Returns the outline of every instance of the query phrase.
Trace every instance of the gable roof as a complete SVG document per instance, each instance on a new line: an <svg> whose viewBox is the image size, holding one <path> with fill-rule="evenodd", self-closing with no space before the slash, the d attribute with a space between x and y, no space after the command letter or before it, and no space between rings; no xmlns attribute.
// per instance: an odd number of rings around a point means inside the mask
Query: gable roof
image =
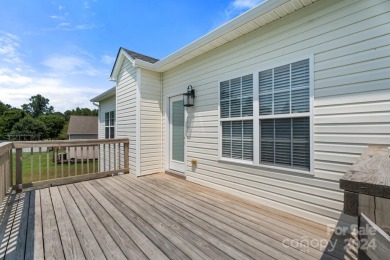
<svg viewBox="0 0 390 260"><path fill-rule="evenodd" d="M114 87L102 93L95 97L90 100L92 102L100 102L110 97L115 95L116 93L116 87Z"/></svg>
<svg viewBox="0 0 390 260"><path fill-rule="evenodd" d="M244 13L232 20L226 23L170 55L154 63L149 62L138 58L131 58L129 54L125 54L131 59L133 66L143 68L159 72L164 72L194 58L223 45L268 24L315 2L319 0L266 0L257 6ZM120 58L122 60L118 64L122 62L125 56L118 52L117 60L115 63L111 79L116 80L117 74L115 74L120 72L114 68Z"/></svg>
<svg viewBox="0 0 390 260"><path fill-rule="evenodd" d="M94 116L77 116L71 115L68 127L68 132L66 132L70 135L79 134L98 134L98 117Z"/></svg>
<svg viewBox="0 0 390 260"><path fill-rule="evenodd" d="M112 80L116 80L116 78L123 63L126 58L132 63L134 67L136 60L144 62L148 64L153 64L160 60L129 50L122 47L121 48L120 46L113 68L109 78Z"/></svg>
<svg viewBox="0 0 390 260"><path fill-rule="evenodd" d="M122 47L120 48L127 52L130 56L131 57L135 60L137 59L142 60L146 62L152 63L153 64L160 60L155 58L154 58L129 50L125 48Z"/></svg>

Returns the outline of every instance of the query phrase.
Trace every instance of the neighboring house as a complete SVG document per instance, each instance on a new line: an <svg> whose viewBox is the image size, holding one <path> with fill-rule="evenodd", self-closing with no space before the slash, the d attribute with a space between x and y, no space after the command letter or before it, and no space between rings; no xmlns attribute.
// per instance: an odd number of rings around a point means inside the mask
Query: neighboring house
<svg viewBox="0 0 390 260"><path fill-rule="evenodd" d="M69 140L88 139L98 139L98 117L94 116L76 116L72 115L70 118L68 128L68 132Z"/></svg>
<svg viewBox="0 0 390 260"><path fill-rule="evenodd" d="M347 224L357 220L342 214L344 193L339 189L339 180L369 144L390 144L389 130L390 104L390 37L390 1L318 0L268 0L160 61L120 48L111 76L116 83L115 95L106 103L116 110L116 137L130 138L130 172L138 176L165 171L173 171L186 176L187 180L232 193L293 214L322 223ZM183 94L190 84L195 90L195 103L193 107L183 108ZM100 120L108 111L101 102Z"/></svg>
<svg viewBox="0 0 390 260"><path fill-rule="evenodd" d="M79 116L71 115L68 126L68 132L69 140L95 139L98 139L98 117L94 116ZM92 149L88 149L88 151L79 147L76 151L73 149L68 149L68 158L72 160L75 159L85 159L90 158L88 159L98 158L98 150L93 151Z"/></svg>

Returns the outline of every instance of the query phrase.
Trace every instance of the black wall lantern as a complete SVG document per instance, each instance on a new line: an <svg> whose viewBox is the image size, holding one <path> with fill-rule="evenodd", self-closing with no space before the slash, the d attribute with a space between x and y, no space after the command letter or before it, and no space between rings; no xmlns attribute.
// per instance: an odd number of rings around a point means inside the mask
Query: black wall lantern
<svg viewBox="0 0 390 260"><path fill-rule="evenodd" d="M189 85L186 93L183 93L183 104L185 107L189 107L194 106L195 90L191 87L193 86Z"/></svg>

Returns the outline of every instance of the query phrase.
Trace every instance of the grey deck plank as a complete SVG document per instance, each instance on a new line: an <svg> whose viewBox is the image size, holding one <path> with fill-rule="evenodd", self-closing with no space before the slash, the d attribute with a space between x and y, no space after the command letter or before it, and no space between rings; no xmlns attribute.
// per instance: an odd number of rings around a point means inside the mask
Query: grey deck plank
<svg viewBox="0 0 390 260"><path fill-rule="evenodd" d="M203 208L188 197L181 193L176 192L172 190L160 187L154 183L140 177L137 181L138 181L147 187L149 187L173 199L180 207L188 209L191 208L196 211L196 215L208 221L216 224L231 234L256 247L268 255L280 259L294 259L295 257L290 255L291 253L288 249L284 248L281 243L272 239L241 224L227 218L221 214L216 213L214 210ZM274 248L275 245L278 248Z"/></svg>
<svg viewBox="0 0 390 260"><path fill-rule="evenodd" d="M43 222L42 220L43 227L44 249L44 254L46 259L65 259L63 248L61 240L53 207L50 195L49 189L45 188L40 191L41 199L41 207Z"/></svg>
<svg viewBox="0 0 390 260"><path fill-rule="evenodd" d="M41 199L40 190L36 190L35 193L34 224L34 240L33 238L34 244L34 259L43 259L44 257L44 252L43 235L42 214L41 203Z"/></svg>
<svg viewBox="0 0 390 260"><path fill-rule="evenodd" d="M88 182L74 184L75 186L83 197L90 205L93 210L99 210L99 214L96 214L100 219L103 222L105 217L115 221L115 223L103 223L106 227L106 230L112 224L116 225L116 231L121 233L122 242L125 243L125 247L132 249L132 259L147 259L145 258L166 259L166 256L138 229L121 213L107 200L99 193L90 186Z"/></svg>
<svg viewBox="0 0 390 260"><path fill-rule="evenodd" d="M6 252L12 225L18 205L18 201L20 194L11 194L4 202L4 208L2 212L2 216L0 226L0 260L3 260L5 256Z"/></svg>
<svg viewBox="0 0 390 260"><path fill-rule="evenodd" d="M50 193L57 222L63 249L66 259L85 259L86 257L82 249L78 238L75 231L71 220L66 209L60 193L57 187L50 187Z"/></svg>
<svg viewBox="0 0 390 260"><path fill-rule="evenodd" d="M298 241L301 237L323 241L321 240L331 239L331 235L318 229L305 224L301 224L295 219L287 218L268 212L262 208L256 207L243 203L243 201L237 200L237 196L232 197L232 200L230 194L223 193L200 185L168 176L165 174L161 174L157 176L167 184L173 185L177 190L186 192L208 203L213 204L241 217L245 218L257 224L264 226L271 226L277 230L281 231L281 234L286 236L287 238ZM344 253L344 243L337 243L336 247L337 253L330 252L331 255L339 255ZM315 247L311 246L315 249L321 249L321 246Z"/></svg>
<svg viewBox="0 0 390 260"><path fill-rule="evenodd" d="M97 259L101 258L114 259L126 259L125 256L104 228L102 224L97 219L95 215L91 214L91 210L87 204L80 205L80 210L74 201L66 186L59 186L58 188L60 192L66 208L74 226L77 235L85 255L87 259ZM85 217L81 212L87 212Z"/></svg>
<svg viewBox="0 0 390 260"><path fill-rule="evenodd" d="M195 194L184 189L177 185L169 183L169 181L162 180L162 178L149 178L149 180L157 185L173 191L174 190L180 192L186 198L198 204L200 207L211 210L220 215L245 226L261 234L266 237L269 237L271 241L276 241L275 245L281 245L286 238L292 240L296 240L296 248L292 247L289 249L285 248L286 253L289 252L292 257L298 256L301 259L314 259L322 258L323 260L328 259L332 259L333 257L327 255L315 248L300 243L297 239L300 236L295 233L290 232L280 227L274 223L264 224L256 219L256 217L250 218L248 212L244 214L237 210L230 212L230 207L225 205L222 203L216 203L213 199L204 198L199 194Z"/></svg>
<svg viewBox="0 0 390 260"><path fill-rule="evenodd" d="M113 187L117 186L108 179L104 180L99 180L95 182L91 182L91 185L97 188L96 183L102 183L101 187L104 188L118 198L119 201L131 209L151 225L173 243L182 251L187 254L190 258L215 259L221 258L222 259L230 259L230 257L194 233L178 223L176 223L137 198L132 196L133 195L122 189L117 189Z"/></svg>
<svg viewBox="0 0 390 260"><path fill-rule="evenodd" d="M136 196L142 197L148 203L156 207L161 211L172 216L177 221L187 226L194 232L198 232L199 235L203 233L205 239L209 239L213 243L232 257L236 259L244 259L249 257L254 258L266 258L270 257L257 249L243 242L235 237L199 218L195 215L183 210L176 205L158 196L148 189L139 185L135 180L122 181L117 178L111 179L119 186L131 192Z"/></svg>
<svg viewBox="0 0 390 260"><path fill-rule="evenodd" d="M25 255L25 249L26 245L28 217L30 198L30 191L20 196L18 206L17 212L12 226L11 238L7 246L7 250L5 258L7 260L20 259L24 259Z"/></svg>
<svg viewBox="0 0 390 260"><path fill-rule="evenodd" d="M112 182L121 187L128 192L130 192L131 196L137 196L137 197L158 210L170 218L174 221L184 226L189 230L201 237L208 242L212 244L220 250L235 259L251 259L250 257L228 243L213 233L210 232L206 229L201 228L201 224L196 225L195 223L187 219L180 214L179 215L178 208L174 205L170 204L156 196L151 196L135 185L129 185L130 181L125 183L121 182L116 178L112 178ZM213 229L214 232L219 232L215 229Z"/></svg>
<svg viewBox="0 0 390 260"><path fill-rule="evenodd" d="M171 259L180 260L190 259L168 240L162 235L136 214L124 205L118 202L118 198L110 193L104 193L104 197L111 203L116 205L118 211L120 211L130 221L153 243L164 253Z"/></svg>
<svg viewBox="0 0 390 260"><path fill-rule="evenodd" d="M27 224L28 222L27 231L27 237L25 253L25 259L34 259L34 251L35 223L35 209L36 205L35 204L37 191L31 191L30 194L30 199L28 217ZM42 253L41 258L43 258L43 243L42 246Z"/></svg>

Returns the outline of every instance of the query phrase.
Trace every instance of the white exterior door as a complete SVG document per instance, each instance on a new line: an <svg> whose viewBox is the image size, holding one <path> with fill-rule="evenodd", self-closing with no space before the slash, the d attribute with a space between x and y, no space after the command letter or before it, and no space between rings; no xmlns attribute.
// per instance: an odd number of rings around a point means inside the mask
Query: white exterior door
<svg viewBox="0 0 390 260"><path fill-rule="evenodd" d="M172 170L184 173L185 169L185 109L183 105L183 100L182 96L170 97L170 117L169 122L170 126L170 151L169 168Z"/></svg>

